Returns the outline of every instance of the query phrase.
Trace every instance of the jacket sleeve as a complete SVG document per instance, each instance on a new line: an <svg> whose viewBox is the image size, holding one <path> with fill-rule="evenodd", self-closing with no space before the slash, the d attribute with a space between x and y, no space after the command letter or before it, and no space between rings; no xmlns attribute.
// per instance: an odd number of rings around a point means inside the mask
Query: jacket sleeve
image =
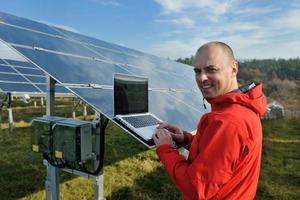
<svg viewBox="0 0 300 200"><path fill-rule="evenodd" d="M183 194L184 199L209 199L215 196L222 187L231 177L233 170L238 163L241 149L243 148L243 140L240 135L241 127L239 127L234 123L228 122L228 120L215 120L211 125L207 126L199 138L199 131L198 129L197 134L193 139L192 146L200 151L192 161L186 160L180 155L176 149L172 149L169 145L163 145L157 148L157 153L168 174L177 187Z"/></svg>

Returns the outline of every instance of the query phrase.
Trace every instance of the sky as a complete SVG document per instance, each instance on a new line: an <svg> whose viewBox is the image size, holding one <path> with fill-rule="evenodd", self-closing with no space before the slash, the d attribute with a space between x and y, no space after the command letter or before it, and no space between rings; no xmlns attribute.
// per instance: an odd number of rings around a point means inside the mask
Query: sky
<svg viewBox="0 0 300 200"><path fill-rule="evenodd" d="M86 35L162 57L173 59L189 57L195 54L196 50L203 44L210 41L222 41L230 45L233 49L237 59L293 58L300 57L300 0L280 1L274 0L151 0L0 0L0 11L57 26Z"/></svg>

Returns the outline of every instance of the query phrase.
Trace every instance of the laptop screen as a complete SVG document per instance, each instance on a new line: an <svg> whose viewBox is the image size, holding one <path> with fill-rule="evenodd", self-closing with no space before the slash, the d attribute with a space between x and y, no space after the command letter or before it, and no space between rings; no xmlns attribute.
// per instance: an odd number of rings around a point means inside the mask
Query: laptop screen
<svg viewBox="0 0 300 200"><path fill-rule="evenodd" d="M148 82L147 78L145 78L133 76L121 74L114 74L114 113L115 115L120 114L126 114L143 113L148 112Z"/></svg>

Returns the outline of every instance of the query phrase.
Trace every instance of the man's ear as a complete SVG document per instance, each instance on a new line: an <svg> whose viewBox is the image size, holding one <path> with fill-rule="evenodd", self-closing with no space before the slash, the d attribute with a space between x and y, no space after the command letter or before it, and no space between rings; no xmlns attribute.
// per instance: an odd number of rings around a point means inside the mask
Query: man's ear
<svg viewBox="0 0 300 200"><path fill-rule="evenodd" d="M232 74L233 76L237 76L238 70L238 62L237 61L233 61L232 66Z"/></svg>

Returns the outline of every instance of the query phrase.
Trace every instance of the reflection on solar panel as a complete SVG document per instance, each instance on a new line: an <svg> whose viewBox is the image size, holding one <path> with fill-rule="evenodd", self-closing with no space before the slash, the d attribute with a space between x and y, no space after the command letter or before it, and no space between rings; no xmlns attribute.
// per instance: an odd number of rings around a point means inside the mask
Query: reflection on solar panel
<svg viewBox="0 0 300 200"><path fill-rule="evenodd" d="M1 60L0 65L0 90L7 92L19 92L32 94L35 93L41 94L45 94L46 90L46 76L44 72L40 69L32 64L28 62L13 60L0 59ZM58 92L63 93L69 92L61 86L57 87Z"/></svg>
<svg viewBox="0 0 300 200"><path fill-rule="evenodd" d="M37 68L38 67L87 103L112 120L113 114L113 73L122 73L131 75L148 77L149 82L150 92L149 97L150 111L161 119L177 125L187 130L194 130L199 118L205 111L202 106L202 99L194 80L194 74L192 68L188 66L114 44L106 42L44 24L21 18L3 13L0 13L0 39L15 49L30 61L31 67L23 65L17 67L15 63L4 62L1 73L11 76L11 80L14 80L14 84L22 83L26 81L35 89L44 91L40 84L44 81L44 77ZM0 76L0 87L5 87L5 78ZM13 88L13 85L7 87Z"/></svg>
<svg viewBox="0 0 300 200"><path fill-rule="evenodd" d="M43 84L44 86L46 82L46 81L44 73L38 68L31 64L27 62L15 61L13 61L1 59L0 70L0 87L3 91L12 92L16 91L17 92L28 92L32 93L35 92L40 93L45 92L39 86Z"/></svg>

